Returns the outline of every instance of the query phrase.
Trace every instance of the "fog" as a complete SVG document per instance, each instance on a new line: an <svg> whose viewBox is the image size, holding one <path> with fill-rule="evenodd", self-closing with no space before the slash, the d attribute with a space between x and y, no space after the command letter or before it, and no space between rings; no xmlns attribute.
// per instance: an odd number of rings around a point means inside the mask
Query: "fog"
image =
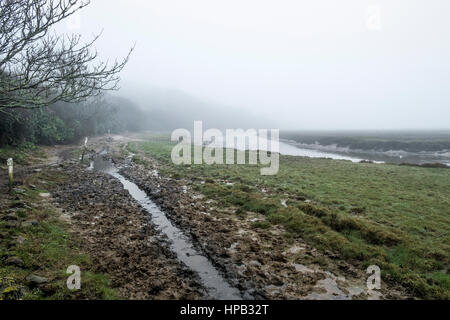
<svg viewBox="0 0 450 320"><path fill-rule="evenodd" d="M117 93L134 101L143 108L153 108L159 103L169 108L174 103L163 103L164 99L171 99L171 93L177 92L178 112L189 112L179 97L185 96L190 106L197 100L210 111L209 117L229 112L231 118L246 118L249 126L265 123L274 128L303 130L308 129L438 129L450 128L450 22L448 15L450 4L449 0L380 0L376 1L354 0L276 0L152 0L92 0L90 5L58 29L82 34L87 42L96 33L104 31L96 46L103 59L124 56L132 45L137 44L130 61L122 75L122 89Z"/></svg>

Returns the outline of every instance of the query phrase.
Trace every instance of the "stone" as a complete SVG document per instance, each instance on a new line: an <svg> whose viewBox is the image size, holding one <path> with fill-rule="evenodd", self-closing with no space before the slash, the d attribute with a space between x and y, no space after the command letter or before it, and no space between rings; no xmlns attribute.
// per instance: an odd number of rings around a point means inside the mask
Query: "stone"
<svg viewBox="0 0 450 320"><path fill-rule="evenodd" d="M11 286L4 288L3 287L0 291L0 300L11 301L17 301L22 299L27 296L30 292L30 291L27 287L21 286L11 285Z"/></svg>
<svg viewBox="0 0 450 320"><path fill-rule="evenodd" d="M43 277L38 276L33 274L30 274L26 279L26 280L29 284L33 286L37 286L42 285L48 283L48 279Z"/></svg>
<svg viewBox="0 0 450 320"><path fill-rule="evenodd" d="M25 204L22 202L17 202L15 203L14 203L9 207L13 208L17 208L15 209L20 208L18 209L23 208L24 208Z"/></svg>
<svg viewBox="0 0 450 320"><path fill-rule="evenodd" d="M1 220L6 221L18 221L18 218L16 214L15 213L11 213L9 214L8 214L1 219Z"/></svg>
<svg viewBox="0 0 450 320"><path fill-rule="evenodd" d="M250 265L258 267L261 267L262 265L259 261L253 260L254 261L250 261Z"/></svg>
<svg viewBox="0 0 450 320"><path fill-rule="evenodd" d="M6 260L7 265L19 267L23 267L24 265L24 261L19 258L15 256L11 257Z"/></svg>
<svg viewBox="0 0 450 320"><path fill-rule="evenodd" d="M15 188L14 187L13 192L20 194L25 194L26 192L27 191L21 188Z"/></svg>
<svg viewBox="0 0 450 320"><path fill-rule="evenodd" d="M149 290L149 294L153 295L156 294L162 290L163 290L164 287L162 282L159 280L154 280L150 282L151 290Z"/></svg>
<svg viewBox="0 0 450 320"><path fill-rule="evenodd" d="M15 241L15 243L19 245L23 244L26 240L27 239L21 236L17 236L19 237L16 237L14 241Z"/></svg>
<svg viewBox="0 0 450 320"><path fill-rule="evenodd" d="M51 196L51 194L49 193L40 193L40 195L39 193L40 197L45 198L50 198Z"/></svg>
<svg viewBox="0 0 450 320"><path fill-rule="evenodd" d="M51 296L57 292L58 290L57 286L53 283L46 283L41 285L40 284L39 289L47 296Z"/></svg>
<svg viewBox="0 0 450 320"><path fill-rule="evenodd" d="M7 246L8 250L9 249L13 248L17 246L17 243L13 240L9 242Z"/></svg>
<svg viewBox="0 0 450 320"><path fill-rule="evenodd" d="M14 220L10 220L6 222L5 227L8 229L12 229L17 228L21 225L20 224L18 221Z"/></svg>
<svg viewBox="0 0 450 320"><path fill-rule="evenodd" d="M23 223L22 222L22 227L27 228L34 227L39 225L39 222L32 220L28 220L30 221L27 221Z"/></svg>

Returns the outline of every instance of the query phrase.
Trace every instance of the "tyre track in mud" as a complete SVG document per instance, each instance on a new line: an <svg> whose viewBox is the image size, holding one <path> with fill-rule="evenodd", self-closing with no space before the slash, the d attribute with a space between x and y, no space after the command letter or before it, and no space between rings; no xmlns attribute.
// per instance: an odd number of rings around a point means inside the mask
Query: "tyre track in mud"
<svg viewBox="0 0 450 320"><path fill-rule="evenodd" d="M193 239L192 245L196 250L201 252L222 272L229 283L240 290L245 299L374 299L392 299L402 298L402 292L388 288L381 291L371 291L366 288L366 273L357 269L350 264L340 260L332 252L320 253L299 238L290 243L281 237L285 230L275 226L268 231L258 232L251 228L252 221L260 217L252 214L244 221L238 219L232 210L218 207L214 200L209 200L192 190L193 181L173 180L172 178L159 176L159 168L164 165L149 157L144 158L151 165L146 168L140 164L132 163L125 166L125 162L120 153L125 143L133 140L129 138L101 138L92 141L90 147L99 153L104 146L110 146L110 156L115 166L122 167L120 174L138 186L159 207L176 226ZM332 268L324 269L320 266L311 262L315 258L325 259ZM182 274L181 278L195 279L197 288L201 286L198 275ZM154 240L167 249L171 245L160 236ZM173 252L172 257L179 265L183 265ZM197 298L206 299L207 295L193 295Z"/></svg>
<svg viewBox="0 0 450 320"><path fill-rule="evenodd" d="M109 147L105 147L103 151L98 155L94 155L89 169L106 173L118 180L134 199L142 206L149 218L152 224L160 233L168 239L167 243L171 251L175 253L179 261L196 274L201 285L205 288L206 298L218 300L238 300L242 299L240 291L233 287L223 278L221 274L201 251L197 250L191 237L181 230L176 227L167 217L165 213L159 209L157 205L148 198L145 192L132 182L128 180L123 176L113 163L109 155Z"/></svg>
<svg viewBox="0 0 450 320"><path fill-rule="evenodd" d="M138 154L147 161L147 166L135 163L120 171L123 175L136 184L160 207L179 228L186 231L195 239L195 243L226 276L230 282L248 297L259 299L317 299L324 300L379 299L400 299L405 298L403 288L394 288L383 283L383 289L379 291L369 290L366 285L367 277L365 270L359 270L349 263L341 260L333 252L320 252L300 239L289 241L283 237L285 230L279 226L272 226L268 231L256 231L251 226L253 221L261 219L260 215L250 213L244 221L236 216L233 209L220 207L213 199L206 199L203 195L193 191L194 184L199 182L172 179L160 175L159 170L164 165L147 155ZM327 267L323 268L314 261L319 259L326 262ZM120 163L120 159L115 160Z"/></svg>
<svg viewBox="0 0 450 320"><path fill-rule="evenodd" d="M180 263L175 255L169 248L169 244L148 218L145 210L130 195L118 180L105 173L86 170L86 166L67 158L61 160L56 170L66 176L65 182L57 185L51 190L54 201L61 210L63 218L70 223L71 233L81 241L82 248L92 257L96 270L82 270L106 273L112 282L112 287L117 290L122 298L136 300L157 299L186 299L193 300L205 298L204 290L197 275Z"/></svg>

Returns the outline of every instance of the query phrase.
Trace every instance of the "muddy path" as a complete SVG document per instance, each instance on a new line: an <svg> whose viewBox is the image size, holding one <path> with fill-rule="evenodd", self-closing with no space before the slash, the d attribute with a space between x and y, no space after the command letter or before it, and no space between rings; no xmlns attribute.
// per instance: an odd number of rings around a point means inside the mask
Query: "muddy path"
<svg viewBox="0 0 450 320"><path fill-rule="evenodd" d="M131 163L121 170L121 174L134 183L148 195L178 228L189 234L194 243L225 276L230 283L241 291L245 296L260 299L323 299L340 300L363 299L405 299L404 290L384 283L380 292L367 289L367 277L366 270L361 270L346 262L341 260L332 252L320 252L300 239L287 239L282 235L286 232L281 226L273 226L267 230L255 230L251 225L262 217L257 214L250 214L245 218L238 217L232 209L221 207L215 199L209 199L194 190L195 184L202 182L176 179L161 175L161 170L165 165L147 155L139 154L140 159L145 159L147 165ZM115 160L120 164L120 159Z"/></svg>
<svg viewBox="0 0 450 320"><path fill-rule="evenodd" d="M109 147L105 147L99 154L93 157L89 170L97 171L106 173L121 183L125 189L142 207L152 224L158 231L160 235L158 241L167 244L171 252L175 253L177 259L198 277L198 280L205 291L205 297L209 299L222 300L238 300L242 299L241 292L229 284L222 274L209 260L201 251L197 249L192 238L184 231L178 228L175 224L170 221L166 215L137 185L130 181L121 174L118 167L112 163L109 153ZM129 167L129 161L125 161L123 168Z"/></svg>
<svg viewBox="0 0 450 320"><path fill-rule="evenodd" d="M145 211L129 194L118 180L104 173L95 171L88 171L85 167L80 168L69 163L60 166L70 178L66 183L58 185L52 192L52 196L62 211L64 216L70 223L72 232L77 238L82 239L83 248L93 257L96 270L88 270L108 274L115 288L119 291L121 297L128 299L199 299L205 295L196 275L178 261L175 255L168 249L168 244L161 239L161 235L148 218Z"/></svg>
<svg viewBox="0 0 450 320"><path fill-rule="evenodd" d="M81 219L91 230L77 233L79 236L91 243L98 243L99 247L114 239L101 239L102 232L98 233L99 227L103 230L105 219L117 221L112 227L116 229L113 234L123 234L130 226L142 229L139 238L143 239L142 234L151 230L153 237L149 240L153 245L161 247L153 251L160 252L163 247L164 254L174 260L180 270L176 272L185 282L190 284L183 287L177 279L172 279L171 284L168 279L162 286L177 287L181 293L186 290L189 295L180 295L176 298L186 299L199 298L204 299L239 300L243 298L242 292L233 286L222 276L222 272L214 266L211 262L197 247L187 232L179 229L168 219L163 211L147 197L146 193L133 183L120 174L119 170L129 166L129 160L112 161L120 152L124 143L137 140L121 136L95 138L89 142L89 153L85 156L91 160L89 166L84 165L81 177L88 176L94 180L90 182L86 180L74 183L72 179L67 188L59 188L54 194L60 205L65 208L73 206L78 209L80 197L87 200L90 207L92 213L86 215L72 214L71 220ZM108 179L100 184L100 189L115 195L107 201L115 203L118 208L124 204L124 199L117 199L117 193L127 196L127 200L138 206L140 215L145 221L137 222L135 226L130 222L124 224L124 216L114 210L110 216L100 212L103 204L100 197L95 195L99 189L97 180L101 178ZM79 146L69 148L65 148L57 154L59 166L63 168L66 174L71 171L70 166L77 162L72 158ZM120 259L110 252L114 263L105 265L102 271L109 273L111 269L120 270ZM139 250L132 250L129 259L149 258ZM166 274L174 273L167 266L159 265L161 273ZM108 256L100 255L99 260L104 266L105 262L112 259ZM130 272L128 276L130 283L137 274ZM75 173L80 177L79 169L75 166ZM149 298L149 296L141 295L140 298ZM137 298L141 289L137 288ZM135 241L137 236L131 236ZM149 250L143 250L147 255ZM253 299L252 295L247 297L249 299ZM130 212L128 205L125 209ZM122 273L120 277L126 276ZM85 195L80 196L79 192ZM90 208L81 208L85 210Z"/></svg>
<svg viewBox="0 0 450 320"><path fill-rule="evenodd" d="M267 230L255 230L251 225L262 218L257 214L248 214L245 218L239 217L231 208L222 208L215 199L209 199L194 190L195 184L202 182L174 179L160 173L166 164L158 162L149 155L139 154L146 162L146 166L133 162L131 156L125 157L123 151L127 143L140 140L134 136L110 136L91 139L88 144L90 162L79 163L80 145L47 148L47 159L42 163L20 169L23 174L32 171L64 176L63 180L48 187L51 195L48 201L60 210L61 218L69 224L71 233L81 240L82 247L93 259L94 270L87 271L106 273L111 280L112 286L125 299L329 299L339 300L360 299L401 299L405 297L401 289L393 288L384 283L380 291L367 290L367 273L341 260L331 252L320 252L300 239L286 239L283 235L286 231L276 225Z"/></svg>
<svg viewBox="0 0 450 320"><path fill-rule="evenodd" d="M88 273L106 275L120 298L136 300L184 299L193 300L209 298L199 276L181 262L170 248L170 243L152 222L147 212L137 200L133 198L118 179L103 171L89 170L87 163L81 164L79 160L80 146L51 147L45 148L47 158L28 166L16 166L16 188L45 188L47 193L45 197L46 206L57 214L59 220L64 221L67 231L79 242L80 249L90 257L89 268L80 264L82 275ZM60 284L59 274L50 273L45 266L34 266L35 272L47 275L49 283ZM99 144L94 138L90 150L92 157L96 157L97 149L115 140L99 138ZM36 202L25 202L19 207L32 210L42 204ZM0 222L4 217L8 205L1 202ZM35 224L46 223L46 217L39 217ZM27 281L19 278L18 283ZM22 201L22 197L16 197L18 201ZM22 221L17 221L19 228Z"/></svg>

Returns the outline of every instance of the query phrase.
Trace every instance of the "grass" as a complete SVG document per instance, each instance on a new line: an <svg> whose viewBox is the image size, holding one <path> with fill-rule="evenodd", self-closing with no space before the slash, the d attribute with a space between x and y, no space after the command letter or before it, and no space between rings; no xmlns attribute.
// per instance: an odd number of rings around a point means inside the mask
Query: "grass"
<svg viewBox="0 0 450 320"><path fill-rule="evenodd" d="M409 152L418 152L425 151L432 152L446 150L450 149L450 131L396 131L376 132L372 131L334 132L300 132L290 131L281 133L282 138L308 144L314 144L317 142L324 146L336 145L339 147L348 147L352 149L388 151L393 150L403 150Z"/></svg>
<svg viewBox="0 0 450 320"><path fill-rule="evenodd" d="M333 250L343 259L363 268L375 264L381 267L384 279L392 283L400 283L417 297L429 299L450 299L449 287L450 277L448 272L450 245L450 169L408 167L383 164L357 164L345 161L284 156L280 157L280 173L275 176L260 176L260 166L211 165L174 166L169 158L174 145L166 139L159 137L148 142L128 144L128 151L135 153L139 163L145 163L145 158L139 155L150 155L164 165L160 170L161 174L192 181L196 188L208 197L219 201L222 206L235 208L238 215L253 212L259 213L266 220L253 224L256 229L264 230L273 225L284 225L288 237L301 237L320 250ZM287 209L281 204L282 200L286 200Z"/></svg>
<svg viewBox="0 0 450 320"><path fill-rule="evenodd" d="M50 181L54 184L64 179L63 174L53 174L39 173L30 178L31 182L37 185L37 189L33 190L22 186L26 192L21 196L24 203L32 203L36 205L31 209L18 210L17 215L22 220L35 220L40 222L37 226L26 228L22 227L13 229L5 229L5 222L0 222L0 232L3 236L0 240L0 285L3 289L0 293L0 300L14 297L14 293L18 291L25 278L32 273L50 280L44 289L34 289L22 298L28 300L44 300L109 299L117 299L118 295L112 288L107 276L103 274L82 271L95 269L90 258L80 247L80 240L72 236L69 231L69 225L59 218L58 212L50 205L42 204L39 194L47 192L39 183L40 178ZM69 291L66 286L67 279L70 275L66 274L66 269L72 265L79 266L82 272L81 276L82 286L80 291ZM2 258L6 256L18 256L24 263L24 267L16 267L8 266ZM10 241L19 236L26 239L24 243L9 248ZM9 206L13 206L19 201L10 199Z"/></svg>
<svg viewBox="0 0 450 320"><path fill-rule="evenodd" d="M37 147L33 144L29 143L25 143L17 147L9 146L4 146L0 148L0 161L3 165L7 165L6 164L7 159L13 158L15 164L26 165L32 163L33 158L44 158L45 154Z"/></svg>

